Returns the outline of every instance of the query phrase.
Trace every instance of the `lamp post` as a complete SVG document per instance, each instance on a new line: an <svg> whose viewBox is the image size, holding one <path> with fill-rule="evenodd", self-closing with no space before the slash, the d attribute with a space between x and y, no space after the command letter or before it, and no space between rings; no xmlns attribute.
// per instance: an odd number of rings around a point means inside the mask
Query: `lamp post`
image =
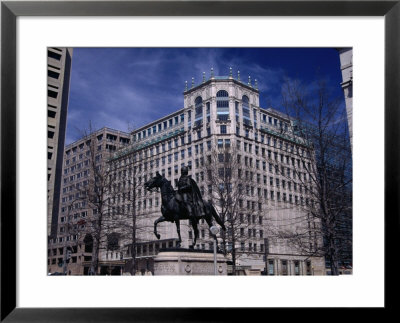
<svg viewBox="0 0 400 323"><path fill-rule="evenodd" d="M268 238L264 238L264 242L265 254L264 253L265 261L265 274L268 275L268 262L269 246L269 240Z"/></svg>
<svg viewBox="0 0 400 323"><path fill-rule="evenodd" d="M215 226L212 226L210 229L211 234L213 235L214 241L214 275L217 275L217 239L216 235L218 234L219 230L219 228Z"/></svg>

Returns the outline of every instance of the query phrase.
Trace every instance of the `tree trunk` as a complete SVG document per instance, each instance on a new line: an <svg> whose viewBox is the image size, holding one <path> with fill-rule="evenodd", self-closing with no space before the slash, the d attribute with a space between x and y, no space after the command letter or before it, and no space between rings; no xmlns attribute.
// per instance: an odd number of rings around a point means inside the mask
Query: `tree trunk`
<svg viewBox="0 0 400 323"><path fill-rule="evenodd" d="M89 273L89 275L97 275L98 273L98 263L99 247L99 243L97 235L96 237L93 241L93 245L92 258Z"/></svg>

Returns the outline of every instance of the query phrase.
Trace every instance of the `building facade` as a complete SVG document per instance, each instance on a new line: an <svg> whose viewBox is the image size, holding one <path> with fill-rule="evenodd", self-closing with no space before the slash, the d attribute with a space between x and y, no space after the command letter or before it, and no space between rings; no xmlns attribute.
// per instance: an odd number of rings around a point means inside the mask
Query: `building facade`
<svg viewBox="0 0 400 323"><path fill-rule="evenodd" d="M63 150L65 138L68 104L70 80L70 76L73 48L61 48L49 47L47 51L47 88L48 92L47 99L47 113L48 117L47 128L47 146L48 156L47 160L48 204L47 210L48 235L51 238L56 237L57 231L60 194L62 172Z"/></svg>
<svg viewBox="0 0 400 323"><path fill-rule="evenodd" d="M314 235L319 225L318 220L310 218L305 206L312 203L308 190L312 190L309 174L306 170L313 162L312 155L304 157L311 149L296 131L292 119L273 109L260 107L257 80L253 85L249 76L247 83L240 80L240 75L235 79L230 71L230 76L215 76L211 72L211 77L200 84L185 88L183 108L132 132L130 145L116 152L110 160L110 167L117 179L112 198L115 206L109 213L116 217L123 217L128 213L137 220L134 227L137 231L135 242L116 228L114 234L121 238L112 247L109 239L102 242L108 246L101 249L100 262L128 262L132 259L146 259L146 268L137 266L136 271L151 270L151 260L160 248L176 245L177 235L175 225L168 223L159 224L158 231L164 240L158 241L153 234L153 223L160 215L161 197L159 192L147 192L142 185L158 172L169 180L175 189L181 173L181 166L189 166L191 177L196 180L205 200L211 201L226 223L232 224L226 233L220 233L218 239L221 249L225 250L236 274L266 273L270 275L324 275L325 265L323 256L312 256L322 243L321 237ZM201 221L196 249L212 249L213 239L205 222ZM194 234L189 226L183 222L181 226L182 247L189 247ZM226 205L220 201L218 189L228 191ZM224 185L220 182L213 188L213 178L230 178ZM302 238L297 241L293 237L301 230ZM235 162L234 166L227 166L227 160ZM135 190L135 198L126 196ZM237 205L237 209L231 209L233 204ZM232 192L240 192L235 197Z"/></svg>
<svg viewBox="0 0 400 323"><path fill-rule="evenodd" d="M93 244L93 227L97 217L97 212L96 208L87 196L88 190L91 186L93 177L106 171L108 159L117 149L127 146L130 142L130 134L108 128L103 128L86 135L81 139L66 146L64 150L61 180L61 190L59 208L59 215L56 236L49 240L48 249L48 273L59 272L78 275L87 274L92 260Z"/></svg>
<svg viewBox="0 0 400 323"><path fill-rule="evenodd" d="M353 107L352 103L353 93L353 53L352 48L342 48L338 49L339 53L341 68L342 76L342 81L341 85L344 92L345 100L349 131L351 147L352 149L352 138L353 140L352 131L352 121Z"/></svg>

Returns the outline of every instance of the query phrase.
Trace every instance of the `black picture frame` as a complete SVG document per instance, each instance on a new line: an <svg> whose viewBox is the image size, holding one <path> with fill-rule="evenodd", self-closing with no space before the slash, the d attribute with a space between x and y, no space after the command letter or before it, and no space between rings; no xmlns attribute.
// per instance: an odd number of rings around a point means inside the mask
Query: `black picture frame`
<svg viewBox="0 0 400 323"><path fill-rule="evenodd" d="M400 1L272 1L197 1L99 1L1 1L1 8L1 287L1 322L143 322L236 321L243 312L252 310L251 317L263 316L262 309L200 308L179 308L179 299L176 308L85 308L76 309L66 308L16 308L17 293L16 288L16 194L17 190L16 175L17 156L16 148L16 19L20 16L384 16L385 20L385 310L395 309L394 299L389 290L399 284L391 254L397 256L397 243L394 239L399 232L399 174L399 138L400 82ZM382 320L381 309L377 309L377 316ZM371 256L371 275L373 275L373 260ZM327 309L333 316L337 315L331 310Z"/></svg>

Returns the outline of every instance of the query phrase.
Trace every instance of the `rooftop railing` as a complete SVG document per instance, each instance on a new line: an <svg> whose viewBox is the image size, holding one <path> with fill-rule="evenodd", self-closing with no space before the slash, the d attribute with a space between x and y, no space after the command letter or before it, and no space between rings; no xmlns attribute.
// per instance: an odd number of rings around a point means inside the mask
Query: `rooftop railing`
<svg viewBox="0 0 400 323"><path fill-rule="evenodd" d="M290 134L273 130L268 127L262 126L260 126L260 131L283 139L294 143L308 146L310 144L303 138L292 136L290 136Z"/></svg>

